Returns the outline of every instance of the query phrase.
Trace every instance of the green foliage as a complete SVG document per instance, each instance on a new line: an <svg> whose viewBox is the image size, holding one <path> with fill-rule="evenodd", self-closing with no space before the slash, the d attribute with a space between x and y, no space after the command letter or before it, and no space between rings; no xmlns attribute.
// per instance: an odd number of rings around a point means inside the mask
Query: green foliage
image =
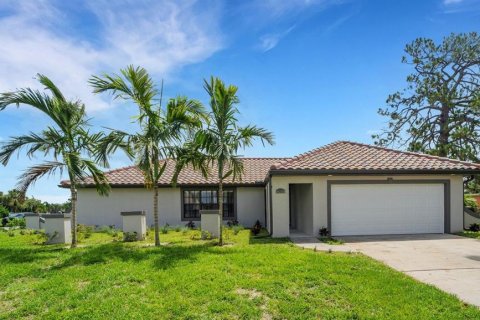
<svg viewBox="0 0 480 320"><path fill-rule="evenodd" d="M159 233L166 234L169 232L170 228L168 224L163 226L162 226L159 231L161 232Z"/></svg>
<svg viewBox="0 0 480 320"><path fill-rule="evenodd" d="M13 230L9 230L7 233L9 237L14 237L15 235L14 231Z"/></svg>
<svg viewBox="0 0 480 320"><path fill-rule="evenodd" d="M230 240L230 246L218 247L211 241L191 241L188 235L172 232L161 238L170 245L153 248L143 243L114 242L107 233L95 233L76 250L64 250L63 245L41 246L35 243L37 235L30 235L9 237L7 233L0 232L1 300L1 318L6 320L27 318L42 319L105 319L107 314L111 319L291 319L353 319L355 314L361 319L429 319L444 320L480 318L480 310L434 287L422 283L363 255L332 254L316 253L293 246L290 241L268 238L256 239L246 230ZM103 303L87 303L92 297L101 297Z"/></svg>
<svg viewBox="0 0 480 320"><path fill-rule="evenodd" d="M453 34L444 38L442 43L438 44L428 38L419 38L407 45L405 49L406 55L401 61L413 67L414 71L407 78L407 85L404 90L391 94L386 101L387 107L379 110L379 114L389 119L388 125L381 134L374 135L375 143L379 145L393 145L406 146L408 150L455 158L462 160L478 161L480 138L479 132L480 120L480 37L476 32Z"/></svg>
<svg viewBox="0 0 480 320"><path fill-rule="evenodd" d="M479 232L480 230L480 224L476 223L474 223L469 226L469 231L475 232Z"/></svg>
<svg viewBox="0 0 480 320"><path fill-rule="evenodd" d="M123 235L123 241L126 242L136 242L138 240L137 236L137 232L124 232Z"/></svg>
<svg viewBox="0 0 480 320"><path fill-rule="evenodd" d="M8 216L9 215L9 211L5 206L1 205L0 206L0 219Z"/></svg>
<svg viewBox="0 0 480 320"><path fill-rule="evenodd" d="M13 218L15 219L10 219L7 224L7 227L16 227L25 228L26 226L26 222L24 218Z"/></svg>
<svg viewBox="0 0 480 320"><path fill-rule="evenodd" d="M165 170L167 162L158 160L164 160L172 156L172 148L181 143L187 135L200 126L203 112L202 106L198 101L180 97L168 101L166 107L162 107L162 91L158 90L152 78L145 69L140 67L129 66L120 70L120 75L115 74L111 75L93 76L89 81L93 88L95 93L111 93L116 99L129 100L138 106L139 114L136 118L140 128L139 132L132 134L121 131L113 131L103 139L97 151L96 159L108 166L108 155L119 149L125 151L130 157L134 157L138 168L142 171L146 188L155 190L153 197L154 207L154 219L158 224L158 195L156 189L159 181ZM160 246L159 234L155 232L155 245Z"/></svg>
<svg viewBox="0 0 480 320"><path fill-rule="evenodd" d="M201 237L200 235L201 240L211 240L213 238L212 234L208 231L204 230L201 231Z"/></svg>
<svg viewBox="0 0 480 320"><path fill-rule="evenodd" d="M91 237L95 227L82 224L77 224L77 231L79 238L79 240L82 240L87 239Z"/></svg>
<svg viewBox="0 0 480 320"><path fill-rule="evenodd" d="M464 206L470 208L475 211L478 211L479 207L477 201L473 197L468 195L464 195Z"/></svg>
<svg viewBox="0 0 480 320"><path fill-rule="evenodd" d="M258 219L252 228L252 232L254 235L258 235L262 229L262 226L259 220Z"/></svg>
<svg viewBox="0 0 480 320"><path fill-rule="evenodd" d="M319 229L319 236L322 237L328 237L330 233L328 229L327 228L323 226L323 227Z"/></svg>
<svg viewBox="0 0 480 320"><path fill-rule="evenodd" d="M237 107L239 100L237 93L238 89L235 85L227 85L219 78L211 77L210 81L204 80L204 88L209 98L209 111L204 126L189 137L182 147L175 150L176 166L172 181L176 182L179 174L185 166L190 165L206 177L210 174L212 166L216 165L215 176L219 179L218 204L220 216L223 216L223 181L230 177L234 181L240 180L243 173L243 162L237 152L251 146L257 138L263 143L274 144L274 135L265 129L252 125L240 126L238 121L239 111ZM223 232L220 232L219 242L221 246Z"/></svg>
<svg viewBox="0 0 480 320"><path fill-rule="evenodd" d="M245 229L242 225L237 224L237 225L232 226L232 230L234 235L238 235L239 232Z"/></svg>

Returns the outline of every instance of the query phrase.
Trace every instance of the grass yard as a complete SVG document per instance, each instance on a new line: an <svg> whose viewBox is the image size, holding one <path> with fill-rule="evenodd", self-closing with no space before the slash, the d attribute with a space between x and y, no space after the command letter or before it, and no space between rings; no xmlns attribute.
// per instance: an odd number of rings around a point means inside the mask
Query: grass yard
<svg viewBox="0 0 480 320"><path fill-rule="evenodd" d="M75 250L58 245L47 246L36 244L38 236L31 234L20 235L18 231L12 236L0 231L0 319L32 318L51 319L143 319L151 318L170 319L445 319L480 319L480 310L464 304L455 298L432 287L422 284L367 257L358 254L322 253L299 249L286 240L276 240L268 238L252 238L247 229L236 235L230 233L227 240L232 244L222 247L215 246L215 241L191 240L193 231L172 231L161 235L161 240L166 244L159 248L152 247L152 240L134 243L113 242L111 234L94 233Z"/></svg>
<svg viewBox="0 0 480 320"><path fill-rule="evenodd" d="M480 239L480 231L471 231L466 230L464 231L456 234L460 236L467 237L476 239Z"/></svg>

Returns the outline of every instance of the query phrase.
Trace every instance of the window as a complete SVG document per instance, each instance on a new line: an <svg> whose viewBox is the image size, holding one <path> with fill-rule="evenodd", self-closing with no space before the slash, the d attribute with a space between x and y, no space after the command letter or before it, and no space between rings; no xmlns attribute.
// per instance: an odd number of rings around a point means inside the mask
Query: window
<svg viewBox="0 0 480 320"><path fill-rule="evenodd" d="M217 190L183 190L183 220L195 220L200 219L200 210L217 210L218 208ZM223 219L233 219L235 216L234 190L224 190L223 195Z"/></svg>

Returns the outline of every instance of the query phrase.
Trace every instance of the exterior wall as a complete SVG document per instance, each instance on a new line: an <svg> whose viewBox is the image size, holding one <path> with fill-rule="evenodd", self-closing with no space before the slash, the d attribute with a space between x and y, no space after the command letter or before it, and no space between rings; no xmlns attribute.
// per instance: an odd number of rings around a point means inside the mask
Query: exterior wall
<svg viewBox="0 0 480 320"><path fill-rule="evenodd" d="M265 192L263 187L237 187L237 196L236 201L237 209L237 219L239 223L248 228L253 226L258 219L264 227L265 223Z"/></svg>
<svg viewBox="0 0 480 320"><path fill-rule="evenodd" d="M87 188L83 189L78 189L78 223L89 225L114 225L118 228L122 228L122 221L121 212L130 211L146 211L146 222L148 226L153 225L153 191L142 188L113 188L108 196L104 197L100 196L93 188ZM160 226L166 223L173 225L181 225L185 223L181 221L181 209L180 188L160 188L158 194Z"/></svg>
<svg viewBox="0 0 480 320"><path fill-rule="evenodd" d="M463 177L460 175L409 175L401 176L389 175L367 176L313 176L305 175L303 176L273 176L271 180L272 186L273 231L271 236L278 237L284 237L289 236L289 184L311 183L313 187L313 219L311 227L306 226L307 230L311 230L311 235L316 235L321 227L328 227L327 210L327 180L385 180L390 177L396 180L418 180L422 179L431 180L450 180L450 232L458 232L463 230ZM278 188L284 189L286 193L275 193Z"/></svg>
<svg viewBox="0 0 480 320"><path fill-rule="evenodd" d="M95 189L91 188L78 188L78 223L89 225L114 225L118 228L122 228L122 221L121 212L130 211L146 211L146 216L147 226L153 225L153 191L142 188L113 188L107 197L99 196ZM236 194L237 216L238 221L243 225L247 227L253 226L257 219L264 225L265 221L265 200L264 187L239 187ZM181 204L181 188L159 188L159 213L160 225L168 224L173 226L176 225L183 225L187 222L181 220L182 211Z"/></svg>
<svg viewBox="0 0 480 320"><path fill-rule="evenodd" d="M480 218L475 217L467 213L464 213L464 228L467 229L471 226L470 225L475 223L480 224Z"/></svg>

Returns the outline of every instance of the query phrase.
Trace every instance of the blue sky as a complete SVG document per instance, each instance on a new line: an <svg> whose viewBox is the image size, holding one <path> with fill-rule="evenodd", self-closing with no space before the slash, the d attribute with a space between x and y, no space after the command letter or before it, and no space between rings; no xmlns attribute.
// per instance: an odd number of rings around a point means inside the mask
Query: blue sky
<svg viewBox="0 0 480 320"><path fill-rule="evenodd" d="M388 94L403 88L409 67L400 63L404 45L418 37L429 37L438 41L452 32L480 31L480 0L371 1L365 0L343 0L187 1L79 1L17 1L4 0L0 4L0 92L22 87L38 87L33 78L38 71L51 77L68 96L84 101L95 128L103 126L129 130L136 129L130 120L137 110L131 105L112 101L109 96L93 96L85 81L93 74L115 71L129 64L141 65L148 69L157 81L165 80L165 94L170 97L181 94L207 102L201 80L214 74L239 87L241 123L253 123L273 131L276 137L276 146L263 148L258 144L242 153L246 156L291 156L337 140L348 140L371 143L370 135L383 127L385 120L375 113L384 103ZM0 143L9 137L42 130L49 122L43 115L28 108L11 107L0 113ZM43 161L42 156L30 160L22 153L5 167L0 167L0 190L5 191L14 187L18 176L30 165ZM62 201L68 198L68 192L57 187L61 177L44 178L27 193L46 201ZM131 164L126 158L119 154L112 159L112 167L118 167Z"/></svg>

